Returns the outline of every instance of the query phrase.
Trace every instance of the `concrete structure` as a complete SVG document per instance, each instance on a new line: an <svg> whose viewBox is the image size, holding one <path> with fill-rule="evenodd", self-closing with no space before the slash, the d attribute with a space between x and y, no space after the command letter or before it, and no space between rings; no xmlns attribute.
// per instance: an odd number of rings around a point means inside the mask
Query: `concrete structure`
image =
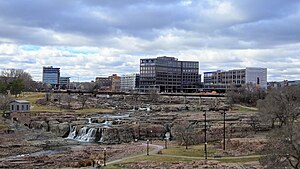
<svg viewBox="0 0 300 169"><path fill-rule="evenodd" d="M30 102L25 100L17 100L10 102L10 112L8 116L9 117L13 120L21 123L22 124L29 125L30 121L31 114L30 113Z"/></svg>
<svg viewBox="0 0 300 169"><path fill-rule="evenodd" d="M70 77L60 77L59 80L59 87L62 89L69 89L70 85Z"/></svg>
<svg viewBox="0 0 300 169"><path fill-rule="evenodd" d="M95 82L98 87L99 90L102 91L106 91L115 92L120 91L120 90L121 77L116 75L118 74L113 74L112 76L104 77L96 77L96 78Z"/></svg>
<svg viewBox="0 0 300 169"><path fill-rule="evenodd" d="M49 67L43 67L43 77L42 82L46 84L50 84L54 87L58 87L59 86L60 72L60 68L54 68L51 66Z"/></svg>
<svg viewBox="0 0 300 169"><path fill-rule="evenodd" d="M199 74L199 62L193 61L178 61L178 59L171 57L162 56L162 57L143 59L140 60L140 91L145 92L149 91L154 90L161 92L193 92L197 91L197 88L200 81Z"/></svg>
<svg viewBox="0 0 300 169"><path fill-rule="evenodd" d="M120 90L124 92L128 92L136 90L139 88L140 75L138 74L129 74L125 75L122 75L121 78Z"/></svg>
<svg viewBox="0 0 300 169"><path fill-rule="evenodd" d="M221 86L225 88L227 88L231 85L240 86L246 84L253 84L259 87L267 89L267 68L248 67L244 69L236 69L225 71L217 70L219 71L209 72L204 72L204 85L208 86L209 85L216 85Z"/></svg>

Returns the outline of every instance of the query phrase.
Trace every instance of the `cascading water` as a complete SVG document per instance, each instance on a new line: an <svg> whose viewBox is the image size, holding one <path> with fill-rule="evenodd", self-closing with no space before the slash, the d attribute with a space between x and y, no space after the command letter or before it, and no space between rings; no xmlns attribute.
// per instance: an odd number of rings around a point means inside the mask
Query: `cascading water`
<svg viewBox="0 0 300 169"><path fill-rule="evenodd" d="M88 118L88 124L91 124L92 123L92 119L90 118Z"/></svg>
<svg viewBox="0 0 300 169"><path fill-rule="evenodd" d="M84 142L93 142L95 141L97 129L93 128L91 128L87 130L87 127L82 127L84 128L81 128L79 133L77 137L75 138L77 141Z"/></svg>
<svg viewBox="0 0 300 169"><path fill-rule="evenodd" d="M70 126L70 131L68 136L67 139L74 139L76 136L76 131L77 127L75 126L71 127L73 126Z"/></svg>
<svg viewBox="0 0 300 169"><path fill-rule="evenodd" d="M82 127L84 128L81 128L78 134L75 139L79 141L80 140L81 140L83 136L87 134L87 127Z"/></svg>

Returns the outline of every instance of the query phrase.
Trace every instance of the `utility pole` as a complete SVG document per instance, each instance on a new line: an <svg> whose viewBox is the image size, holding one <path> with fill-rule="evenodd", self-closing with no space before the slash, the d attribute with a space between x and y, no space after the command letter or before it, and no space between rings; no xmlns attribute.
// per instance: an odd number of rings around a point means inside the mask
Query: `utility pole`
<svg viewBox="0 0 300 169"><path fill-rule="evenodd" d="M226 120L225 114L226 116L226 111L224 108L223 112L220 113L223 114L223 149L224 151L226 149L225 145L226 147L225 143L226 135L225 120Z"/></svg>
<svg viewBox="0 0 300 169"><path fill-rule="evenodd" d="M208 111L204 110L204 120L205 126L204 130L205 134L204 141L205 139L204 149L205 155L205 159L207 159L207 124L206 126L207 122L207 116L206 112Z"/></svg>
<svg viewBox="0 0 300 169"><path fill-rule="evenodd" d="M149 154L149 138L147 141L147 157Z"/></svg>
<svg viewBox="0 0 300 169"><path fill-rule="evenodd" d="M104 166L106 166L106 148L104 148L104 158L103 163L104 161Z"/></svg>

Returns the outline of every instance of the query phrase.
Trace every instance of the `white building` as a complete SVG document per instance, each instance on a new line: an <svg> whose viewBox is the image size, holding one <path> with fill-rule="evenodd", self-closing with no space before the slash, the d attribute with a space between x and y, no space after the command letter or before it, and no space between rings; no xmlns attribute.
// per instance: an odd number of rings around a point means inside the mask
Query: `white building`
<svg viewBox="0 0 300 169"><path fill-rule="evenodd" d="M247 67L244 69L236 69L225 71L217 70L219 71L209 72L204 72L204 84L223 85L228 86L233 84L236 85L252 84L258 86L262 88L267 88L267 68Z"/></svg>
<svg viewBox="0 0 300 169"><path fill-rule="evenodd" d="M121 78L121 83L120 90L124 92L127 92L135 90L139 88L139 81L140 77L139 74L129 74L125 75L122 75Z"/></svg>

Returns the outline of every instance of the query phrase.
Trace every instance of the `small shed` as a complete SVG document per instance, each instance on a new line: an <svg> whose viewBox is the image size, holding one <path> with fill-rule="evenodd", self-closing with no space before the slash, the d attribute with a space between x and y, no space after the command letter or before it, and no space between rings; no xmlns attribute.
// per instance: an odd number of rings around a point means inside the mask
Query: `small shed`
<svg viewBox="0 0 300 169"><path fill-rule="evenodd" d="M25 100L15 100L11 102L10 103L10 111L13 112L29 112L30 110L30 102Z"/></svg>
<svg viewBox="0 0 300 169"><path fill-rule="evenodd" d="M25 100L15 100L11 102L10 103L10 118L15 121L16 121L25 125L29 125L31 115L30 112L30 102Z"/></svg>

